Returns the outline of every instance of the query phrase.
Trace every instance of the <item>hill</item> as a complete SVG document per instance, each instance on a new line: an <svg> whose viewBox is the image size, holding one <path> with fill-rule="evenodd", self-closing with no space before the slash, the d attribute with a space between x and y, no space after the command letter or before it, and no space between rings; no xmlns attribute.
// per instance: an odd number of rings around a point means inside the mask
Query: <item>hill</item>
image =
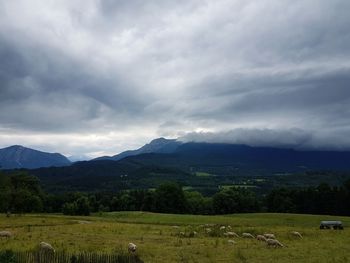
<svg viewBox="0 0 350 263"><path fill-rule="evenodd" d="M57 167L70 165L71 163L66 157L58 153L49 153L35 150L18 145L15 145L1 149L0 150L0 169L11 169L24 168L33 169L41 167L48 167L55 166Z"/></svg>

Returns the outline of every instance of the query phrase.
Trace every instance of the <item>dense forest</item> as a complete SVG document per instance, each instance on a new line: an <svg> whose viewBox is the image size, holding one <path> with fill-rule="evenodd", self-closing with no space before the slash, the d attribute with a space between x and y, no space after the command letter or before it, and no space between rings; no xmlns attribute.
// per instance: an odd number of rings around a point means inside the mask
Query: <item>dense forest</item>
<svg viewBox="0 0 350 263"><path fill-rule="evenodd" d="M205 196L197 191L185 191L179 184L170 182L164 183L154 189L130 190L125 190L117 192L96 192L92 193L72 192L57 194L50 194L42 190L39 179L24 172L15 172L10 174L0 173L0 212L22 213L35 212L61 212L68 215L88 215L96 212L119 211L146 211L168 213L213 214L245 213L256 212L269 212L344 215L350 215L350 180L345 181L342 186L333 186L323 183L316 187L292 188L276 188L263 195L259 195L248 188L238 187L230 187L221 189L211 196Z"/></svg>

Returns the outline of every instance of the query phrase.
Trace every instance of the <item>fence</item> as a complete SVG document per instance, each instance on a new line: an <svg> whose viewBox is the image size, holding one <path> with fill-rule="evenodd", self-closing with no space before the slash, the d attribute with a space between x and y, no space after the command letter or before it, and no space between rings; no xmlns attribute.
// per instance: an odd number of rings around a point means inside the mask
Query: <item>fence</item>
<svg viewBox="0 0 350 263"><path fill-rule="evenodd" d="M0 253L0 263L143 263L137 255L130 255L125 253L115 254L84 253L77 253L57 252L53 253L37 252L19 252L5 251Z"/></svg>

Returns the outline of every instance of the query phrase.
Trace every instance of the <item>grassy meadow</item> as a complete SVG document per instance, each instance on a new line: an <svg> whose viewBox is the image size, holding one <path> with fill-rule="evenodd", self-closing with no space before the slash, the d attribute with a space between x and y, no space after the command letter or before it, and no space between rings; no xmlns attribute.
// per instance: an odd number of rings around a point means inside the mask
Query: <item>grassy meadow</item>
<svg viewBox="0 0 350 263"><path fill-rule="evenodd" d="M9 218L0 213L0 230L10 230L15 236L9 239L0 239L0 250L10 249L17 251L25 251L34 249L40 241L44 241L53 245L57 251L77 252L81 251L108 253L121 250L126 251L129 242L135 243L138 247L138 255L146 262L196 262L200 263L211 262L250 262L254 263L267 262L306 262L310 263L337 262L350 262L350 218L346 217L323 216L284 214L241 214L222 216L202 216L159 214L140 212L114 212L85 217L76 217L46 214L24 215L20 216L14 215ZM265 243L253 239L235 238L228 238L223 236L220 226L231 226L233 231L239 234L249 232L255 235L263 233L274 233L279 241L287 246L283 248L268 248ZM320 220L342 220L346 230L318 230ZM303 234L303 238L299 239L291 235L290 231L297 231ZM205 229L209 227L212 231L208 234ZM236 244L228 243L229 239L234 240ZM192 236L193 231L197 231L198 235ZM184 232L185 237L179 233Z"/></svg>

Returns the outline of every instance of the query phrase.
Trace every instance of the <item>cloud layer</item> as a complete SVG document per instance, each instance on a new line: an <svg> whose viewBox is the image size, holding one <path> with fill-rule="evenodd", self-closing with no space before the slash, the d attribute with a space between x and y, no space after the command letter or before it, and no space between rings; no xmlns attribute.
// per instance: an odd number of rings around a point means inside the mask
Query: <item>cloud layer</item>
<svg viewBox="0 0 350 263"><path fill-rule="evenodd" d="M320 0L292 1L281 0L251 1L113 1L109 0L49 1L0 0L0 147L19 143L44 150L59 151L68 155L86 154L92 157L101 154L113 154L125 149L136 147L157 136L192 137L194 132L210 134L209 141L215 133L218 141L229 134L232 141L254 144L258 141L273 144L302 144L318 148L348 149L350 144L346 136L350 131L350 17L348 13L350 2L346 0L324 1Z"/></svg>

